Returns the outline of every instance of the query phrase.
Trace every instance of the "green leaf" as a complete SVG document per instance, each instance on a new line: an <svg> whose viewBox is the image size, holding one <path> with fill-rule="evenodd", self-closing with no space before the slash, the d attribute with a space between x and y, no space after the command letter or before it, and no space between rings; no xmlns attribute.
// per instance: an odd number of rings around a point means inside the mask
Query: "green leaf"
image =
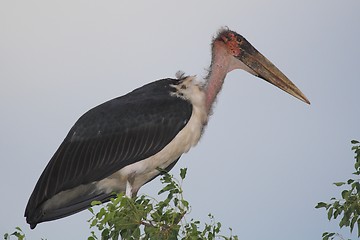
<svg viewBox="0 0 360 240"><path fill-rule="evenodd" d="M349 195L349 191L347 190L343 190L345 191L342 191L341 195L343 199L347 200L345 199L347 199Z"/></svg>
<svg viewBox="0 0 360 240"><path fill-rule="evenodd" d="M333 215L333 207L331 207L330 209L329 207L328 214L328 220L330 221Z"/></svg>
<svg viewBox="0 0 360 240"><path fill-rule="evenodd" d="M87 209L90 211L94 216L94 211L91 207Z"/></svg>
<svg viewBox="0 0 360 240"><path fill-rule="evenodd" d="M342 210L342 209L337 208L333 214L333 218L335 219L341 214Z"/></svg>
<svg viewBox="0 0 360 240"><path fill-rule="evenodd" d="M328 204L324 202L320 202L314 207L317 208L328 208Z"/></svg>
<svg viewBox="0 0 360 240"><path fill-rule="evenodd" d="M98 218L97 220L96 218L92 220L90 226L91 227L96 226L98 222Z"/></svg>
<svg viewBox="0 0 360 240"><path fill-rule="evenodd" d="M355 181L353 179L348 179L347 184L351 184Z"/></svg>
<svg viewBox="0 0 360 240"><path fill-rule="evenodd" d="M102 235L102 239L108 239L109 237L109 229L104 229L101 234Z"/></svg>
<svg viewBox="0 0 360 240"><path fill-rule="evenodd" d="M92 201L91 204L91 206L101 205L103 203L100 201Z"/></svg>
<svg viewBox="0 0 360 240"><path fill-rule="evenodd" d="M334 182L336 183L332 183L337 186L341 186L345 184L345 182Z"/></svg>
<svg viewBox="0 0 360 240"><path fill-rule="evenodd" d="M323 239L328 239L328 238L333 236L336 234L332 232L324 232L322 235Z"/></svg>
<svg viewBox="0 0 360 240"><path fill-rule="evenodd" d="M351 185L354 190L355 188L358 194L360 191L360 184L357 180L355 183L354 181Z"/></svg>
<svg viewBox="0 0 360 240"><path fill-rule="evenodd" d="M184 180L187 172L187 168L183 168L181 169L180 170L180 176L182 180Z"/></svg>
<svg viewBox="0 0 360 240"><path fill-rule="evenodd" d="M339 223L339 227L342 228L343 226L347 226L347 224L345 224L349 221L349 217L344 214L344 215L340 222Z"/></svg>
<svg viewBox="0 0 360 240"><path fill-rule="evenodd" d="M359 169L360 165L360 162L358 161L356 161L354 165L354 168L357 170ZM357 173L358 172L360 171L357 171Z"/></svg>
<svg viewBox="0 0 360 240"><path fill-rule="evenodd" d="M158 195L159 195L167 191L168 191L174 187L170 184L168 184L168 185L161 189L158 193Z"/></svg>
<svg viewBox="0 0 360 240"><path fill-rule="evenodd" d="M353 217L350 223L350 232L352 233L354 226L358 218L358 216L353 216Z"/></svg>
<svg viewBox="0 0 360 240"><path fill-rule="evenodd" d="M351 140L351 144L356 144L360 143L359 141L355 140Z"/></svg>

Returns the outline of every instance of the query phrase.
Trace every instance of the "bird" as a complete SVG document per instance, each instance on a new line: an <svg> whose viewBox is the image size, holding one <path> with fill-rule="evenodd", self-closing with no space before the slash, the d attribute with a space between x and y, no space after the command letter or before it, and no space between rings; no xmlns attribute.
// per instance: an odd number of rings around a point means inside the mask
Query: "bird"
<svg viewBox="0 0 360 240"><path fill-rule="evenodd" d="M62 218L74 214L90 207L93 201L107 202L116 193L124 192L127 197L135 197L141 187L161 174L161 169L170 171L182 155L187 152L198 143L213 111L214 104L228 73L236 69L240 69L268 82L304 102L310 104L305 95L273 64L254 47L241 35L224 26L218 30L211 41L211 63L206 77L202 79L182 73L175 78L162 79L149 83L126 94L103 103L88 111L77 120L46 166L36 184L27 204L24 215L31 229L35 228L37 224Z"/></svg>

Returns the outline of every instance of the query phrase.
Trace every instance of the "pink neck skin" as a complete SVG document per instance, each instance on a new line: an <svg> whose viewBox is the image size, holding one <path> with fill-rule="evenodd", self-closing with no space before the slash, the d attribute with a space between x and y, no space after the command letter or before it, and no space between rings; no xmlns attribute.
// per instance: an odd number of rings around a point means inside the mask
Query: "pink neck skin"
<svg viewBox="0 0 360 240"><path fill-rule="evenodd" d="M225 78L228 72L232 71L233 69L237 68L236 64L232 55L228 51L225 44L216 40L213 44L213 52L212 61L209 74L206 78L207 82L205 86L205 93L206 99L205 101L207 112L210 113L213 104L218 94L222 87Z"/></svg>

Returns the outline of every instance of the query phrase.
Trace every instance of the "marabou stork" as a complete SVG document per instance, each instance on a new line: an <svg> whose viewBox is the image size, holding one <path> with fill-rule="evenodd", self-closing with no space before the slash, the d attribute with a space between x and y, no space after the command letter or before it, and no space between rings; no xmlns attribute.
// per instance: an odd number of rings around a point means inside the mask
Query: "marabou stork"
<svg viewBox="0 0 360 240"><path fill-rule="evenodd" d="M106 102L86 112L73 126L41 175L29 199L25 212L25 217L31 228L35 228L38 223L62 218L83 210L91 206L93 200L106 201L113 197L115 192L125 192L127 196L132 197L136 195L140 187L160 174L159 168L169 171L176 163L181 155L197 144L208 121L215 99L221 88L227 73L235 69L242 69L256 76L265 80L306 103L310 103L303 93L275 66L252 46L244 37L233 31L223 28L218 33L212 42L212 59L209 72L204 81L199 81L193 76L181 76L176 79L162 79L145 85L125 95Z"/></svg>

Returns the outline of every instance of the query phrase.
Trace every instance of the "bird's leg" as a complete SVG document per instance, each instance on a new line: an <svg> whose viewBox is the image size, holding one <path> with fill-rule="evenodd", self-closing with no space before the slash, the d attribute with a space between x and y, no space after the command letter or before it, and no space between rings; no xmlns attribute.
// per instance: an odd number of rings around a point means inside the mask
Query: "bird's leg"
<svg viewBox="0 0 360 240"><path fill-rule="evenodd" d="M127 180L126 185L126 190L125 195L129 198L133 197L132 196L132 187L130 182L128 181L130 180Z"/></svg>
<svg viewBox="0 0 360 240"><path fill-rule="evenodd" d="M135 174L133 173L129 175L126 182L126 189L125 194L128 198L132 198L136 197L137 193L139 189L135 189L133 186L135 178Z"/></svg>

